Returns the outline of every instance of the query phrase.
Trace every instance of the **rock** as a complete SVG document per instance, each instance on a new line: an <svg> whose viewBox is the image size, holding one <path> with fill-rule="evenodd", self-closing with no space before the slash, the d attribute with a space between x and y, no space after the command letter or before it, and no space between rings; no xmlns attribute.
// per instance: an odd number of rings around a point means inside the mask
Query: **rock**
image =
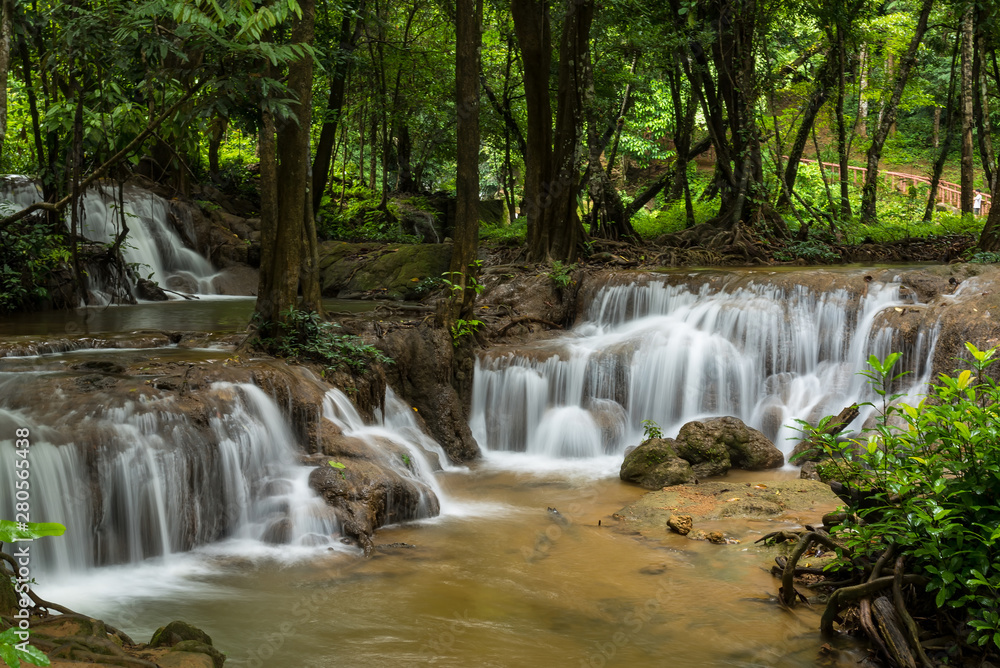
<svg viewBox="0 0 1000 668"><path fill-rule="evenodd" d="M741 497L734 500L728 501L723 505L719 511L720 517L772 517L780 515L784 509L779 503L769 500L756 497Z"/></svg>
<svg viewBox="0 0 1000 668"><path fill-rule="evenodd" d="M676 533L685 536L692 530L693 524L693 518L689 515L671 515L667 522L667 526Z"/></svg>
<svg viewBox="0 0 1000 668"><path fill-rule="evenodd" d="M275 545L283 545L291 543L292 531L292 523L289 518L285 517L280 519L272 521L267 527L259 540L268 544Z"/></svg>
<svg viewBox="0 0 1000 668"><path fill-rule="evenodd" d="M680 456L690 461L698 476L720 475L726 472L730 466L746 470L759 470L779 467L784 464L784 457L780 450L761 432L748 426L736 417L729 416L688 423L682 427L678 436Z"/></svg>
<svg viewBox="0 0 1000 668"><path fill-rule="evenodd" d="M225 662L226 657L223 653L215 648L209 643L205 643L194 640L185 640L176 644L164 658L173 654L188 654L208 657L213 668L222 668ZM161 662L161 667L165 665Z"/></svg>
<svg viewBox="0 0 1000 668"><path fill-rule="evenodd" d="M338 297L342 298L375 296L398 300L419 298L416 289L423 278L438 278L449 269L452 244L378 244L374 243L356 244L330 241L320 245L320 278L322 294L327 297Z"/></svg>
<svg viewBox="0 0 1000 668"><path fill-rule="evenodd" d="M135 288L137 298L149 301L167 301L169 298L160 286L150 279L139 278L136 283Z"/></svg>
<svg viewBox="0 0 1000 668"><path fill-rule="evenodd" d="M726 544L726 539L723 533L719 531L714 531L707 534L705 538L710 542L716 544Z"/></svg>
<svg viewBox="0 0 1000 668"><path fill-rule="evenodd" d="M690 463L695 476L699 478L723 475L728 472L731 465L730 455L723 439L723 432L710 421L702 422L695 421L685 424L681 429L676 440L677 455Z"/></svg>
<svg viewBox="0 0 1000 668"><path fill-rule="evenodd" d="M669 486L692 482L695 478L695 473L688 461L678 456L677 443L672 439L649 439L629 453L625 458L620 469L620 479L637 484L647 489L654 490Z"/></svg>
<svg viewBox="0 0 1000 668"><path fill-rule="evenodd" d="M176 620L163 627L158 628L154 633L149 643L149 647L161 647L174 646L184 641L194 641L207 645L212 645L212 641L209 635L196 627L180 620Z"/></svg>
<svg viewBox="0 0 1000 668"><path fill-rule="evenodd" d="M820 477L817 468L817 462L813 461L807 461L802 465L799 476L800 479L820 481Z"/></svg>
<svg viewBox="0 0 1000 668"><path fill-rule="evenodd" d="M126 370L122 365L108 360L91 360L77 364L71 366L75 370L88 371L109 374L124 374Z"/></svg>
<svg viewBox="0 0 1000 668"><path fill-rule="evenodd" d="M158 659L157 664L160 668L216 668L215 664L212 657L203 653L171 651Z"/></svg>

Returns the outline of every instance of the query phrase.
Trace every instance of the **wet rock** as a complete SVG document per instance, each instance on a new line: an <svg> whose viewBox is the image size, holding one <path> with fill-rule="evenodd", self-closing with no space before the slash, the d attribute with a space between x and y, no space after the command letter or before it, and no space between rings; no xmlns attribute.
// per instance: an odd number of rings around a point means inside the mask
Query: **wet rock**
<svg viewBox="0 0 1000 668"><path fill-rule="evenodd" d="M203 631L192 625L180 620L175 620L163 627L158 628L153 634L149 643L149 647L157 647L174 646L183 641L194 641L207 645L212 645L211 637Z"/></svg>
<svg viewBox="0 0 1000 668"><path fill-rule="evenodd" d="M716 544L726 544L726 539L723 533L719 531L714 531L706 534L705 539L709 542Z"/></svg>
<svg viewBox="0 0 1000 668"><path fill-rule="evenodd" d="M729 416L688 423L682 427L678 436L680 455L691 462L699 476L717 475L721 473L705 473L701 471L720 471L724 474L728 468L722 469L726 461L733 467L748 470L759 470L779 467L784 464L784 457L780 450L761 432L748 426L737 418ZM701 461L696 461L691 457L698 457ZM727 454L722 454L723 448Z"/></svg>
<svg viewBox="0 0 1000 668"><path fill-rule="evenodd" d="M693 528L693 518L689 515L672 515L667 521L667 526L673 531L685 537Z"/></svg>
<svg viewBox="0 0 1000 668"><path fill-rule="evenodd" d="M692 482L695 478L695 474L689 462L679 456L676 442L672 439L649 439L629 453L625 458L620 469L620 478L625 481L634 483L651 490Z"/></svg>
<svg viewBox="0 0 1000 668"><path fill-rule="evenodd" d="M75 370L87 371L91 371L108 374L121 374L125 373L125 367L115 362L108 360L90 360L72 366L71 368Z"/></svg>
<svg viewBox="0 0 1000 668"><path fill-rule="evenodd" d="M377 346L396 362L385 369L386 380L407 403L416 409L415 414L453 462L469 461L479 456L480 452L468 423L469 402L471 398L471 384L475 361L474 355L453 346L450 334L444 329L423 325L416 328L397 330L387 333ZM456 378L459 373L464 374L465 381Z"/></svg>
<svg viewBox="0 0 1000 668"><path fill-rule="evenodd" d="M212 646L210 642L206 643L191 639L182 641L174 645L169 653L162 658L165 658L181 654L192 655L190 659L194 660L195 657L208 657L210 664L213 668L222 668L226 658L224 654ZM162 668L168 665L161 660L160 664ZM185 665L183 664L173 664L176 665Z"/></svg>
<svg viewBox="0 0 1000 668"><path fill-rule="evenodd" d="M204 653L188 652L176 651L172 650L158 659L157 665L161 668L216 668L215 664L212 657Z"/></svg>
<svg viewBox="0 0 1000 668"><path fill-rule="evenodd" d="M292 523L289 518L285 517L271 522L266 528L260 539L262 542L273 545L283 545L291 543L292 533Z"/></svg>
<svg viewBox="0 0 1000 668"><path fill-rule="evenodd" d="M699 478L723 475L728 472L731 466L730 455L723 439L722 431L706 423L694 421L684 425L678 434L676 441L676 447L678 455L690 464L695 476Z"/></svg>
<svg viewBox="0 0 1000 668"><path fill-rule="evenodd" d="M774 517L779 515L783 512L784 508L780 503L762 498L756 497L743 496L734 500L726 502L719 511L719 517Z"/></svg>
<svg viewBox="0 0 1000 668"><path fill-rule="evenodd" d="M807 461L801 466L799 477L801 479L820 481L820 477L817 468L817 462L811 461Z"/></svg>
<svg viewBox="0 0 1000 668"><path fill-rule="evenodd" d="M137 298L149 301L167 301L169 298L165 292L156 283L149 279L139 278L136 283L135 290Z"/></svg>

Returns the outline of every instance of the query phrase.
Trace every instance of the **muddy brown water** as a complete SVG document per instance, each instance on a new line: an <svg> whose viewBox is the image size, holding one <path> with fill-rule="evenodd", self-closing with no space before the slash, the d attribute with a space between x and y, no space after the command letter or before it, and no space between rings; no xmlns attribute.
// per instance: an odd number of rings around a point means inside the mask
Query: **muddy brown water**
<svg viewBox="0 0 1000 668"><path fill-rule="evenodd" d="M148 639L155 627L177 618L203 627L227 655L229 667L412 666L778 666L855 666L861 650L845 638L830 644L817 633L821 605L784 611L775 603L776 581L765 569L771 557L751 546L764 532L817 519L805 516L770 520L731 520L700 524L743 539L741 544L721 546L668 534L631 535L609 527L611 514L645 492L607 475L595 479L593 469L533 472L521 463L510 471L510 457L499 465L489 460L471 470L440 473L449 498L441 518L381 529L375 542L408 546L384 547L368 560L351 551L298 552L225 545L140 566L96 571L81 579L43 584L41 593L122 627L139 641ZM795 476L790 470L758 474L733 474L733 482Z"/></svg>

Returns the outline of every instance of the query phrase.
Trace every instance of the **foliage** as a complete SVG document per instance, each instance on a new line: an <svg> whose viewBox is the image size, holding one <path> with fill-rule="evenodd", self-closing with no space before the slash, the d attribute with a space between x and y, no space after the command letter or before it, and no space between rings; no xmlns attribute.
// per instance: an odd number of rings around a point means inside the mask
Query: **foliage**
<svg viewBox="0 0 1000 668"><path fill-rule="evenodd" d="M457 348L464 337L473 335L483 324L483 322L475 319L468 320L464 319L456 319L452 324L450 328L452 338L453 346Z"/></svg>
<svg viewBox="0 0 1000 668"><path fill-rule="evenodd" d="M370 363L393 363L391 359L374 346L366 343L358 336L339 333L339 325L325 320L317 313L290 308L281 314L281 321L276 323L267 322L259 323L259 330L265 334L258 340L261 347L275 356L320 362L330 369L342 367L355 372L364 372Z"/></svg>
<svg viewBox="0 0 1000 668"><path fill-rule="evenodd" d="M642 207L634 216L631 222L637 234L644 239L654 239L662 235L678 232L684 229L687 225L685 201L681 199L668 204L665 208L658 211L650 212ZM718 214L719 202L718 198L704 201L697 199L692 202L696 224L705 222ZM697 197L697 193L692 193L693 197Z"/></svg>
<svg viewBox="0 0 1000 668"><path fill-rule="evenodd" d="M51 273L69 261L70 255L63 236L45 229L43 225L29 218L6 230L0 230L0 313L32 308L48 297L47 283Z"/></svg>
<svg viewBox="0 0 1000 668"><path fill-rule="evenodd" d="M650 419L644 419L642 423L644 431L644 440L657 439L663 439L663 434L658 423Z"/></svg>
<svg viewBox="0 0 1000 668"><path fill-rule="evenodd" d="M41 650L31 645L23 644L16 634L15 628L11 627L0 633L0 659L10 668L20 668L22 661L35 666L49 666L51 661Z"/></svg>
<svg viewBox="0 0 1000 668"><path fill-rule="evenodd" d="M568 287L572 282L572 274L577 268L577 264L565 264L559 260L555 260L552 266L552 270L547 275L553 282L557 288L562 289Z"/></svg>
<svg viewBox="0 0 1000 668"><path fill-rule="evenodd" d="M346 465L338 461L329 460L328 465L338 471L342 478L346 480L346 472L345 474Z"/></svg>
<svg viewBox="0 0 1000 668"><path fill-rule="evenodd" d="M833 263L841 261L841 256L828 244L815 238L803 241L787 241L783 247L773 253L774 258L780 261L787 262L801 259L811 263Z"/></svg>
<svg viewBox="0 0 1000 668"><path fill-rule="evenodd" d="M526 219L522 218L509 225L481 225L479 238L481 242L493 243L502 245L519 246L524 244L526 239L527 227Z"/></svg>
<svg viewBox="0 0 1000 668"><path fill-rule="evenodd" d="M1000 263L1000 253L996 252L989 252L981 251L973 253L969 258L967 262L981 264L989 264Z"/></svg>
<svg viewBox="0 0 1000 668"><path fill-rule="evenodd" d="M969 643L1000 649L1000 619L995 608L1000 581L1000 399L1000 386L986 372L995 362L996 348L982 351L967 343L971 368L950 376L942 374L927 396L916 405L901 403L891 389L900 376L892 371L900 355L892 354L883 362L873 357L866 375L874 391L881 397L876 428L866 437L838 443L834 437L821 435L822 426L807 430L838 469L838 479L859 492L857 501L848 505L848 520L837 533L854 554L876 555L891 545L906 559L909 568L928 578L927 593L934 593L934 603L969 624Z"/></svg>
<svg viewBox="0 0 1000 668"><path fill-rule="evenodd" d="M0 543L8 543L21 540L31 540L48 536L61 536L65 533L66 527L59 523L48 523L18 522L7 520L0 520Z"/></svg>

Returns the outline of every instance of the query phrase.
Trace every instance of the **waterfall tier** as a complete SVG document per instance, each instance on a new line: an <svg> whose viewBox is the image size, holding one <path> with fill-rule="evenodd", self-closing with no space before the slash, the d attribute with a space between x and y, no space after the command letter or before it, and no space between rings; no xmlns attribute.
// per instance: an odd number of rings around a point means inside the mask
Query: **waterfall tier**
<svg viewBox="0 0 1000 668"><path fill-rule="evenodd" d="M852 403L871 400L874 396L859 373L872 353L880 358L896 350L904 353L902 365L912 372L903 391L918 391L926 381L937 332L923 332L912 343L903 342L881 316L910 303L896 282L869 282L861 295L840 287L820 292L801 285L742 281L728 286L708 282L674 285L664 278L648 278L628 284L606 286L597 291L580 322L567 336L536 344L525 350L492 352L477 361L471 425L479 443L491 450L519 451L559 458L576 458L619 453L643 440L643 420L654 420L666 435L674 436L686 421L730 414L759 429L787 453L798 435L795 419L813 422Z"/></svg>

